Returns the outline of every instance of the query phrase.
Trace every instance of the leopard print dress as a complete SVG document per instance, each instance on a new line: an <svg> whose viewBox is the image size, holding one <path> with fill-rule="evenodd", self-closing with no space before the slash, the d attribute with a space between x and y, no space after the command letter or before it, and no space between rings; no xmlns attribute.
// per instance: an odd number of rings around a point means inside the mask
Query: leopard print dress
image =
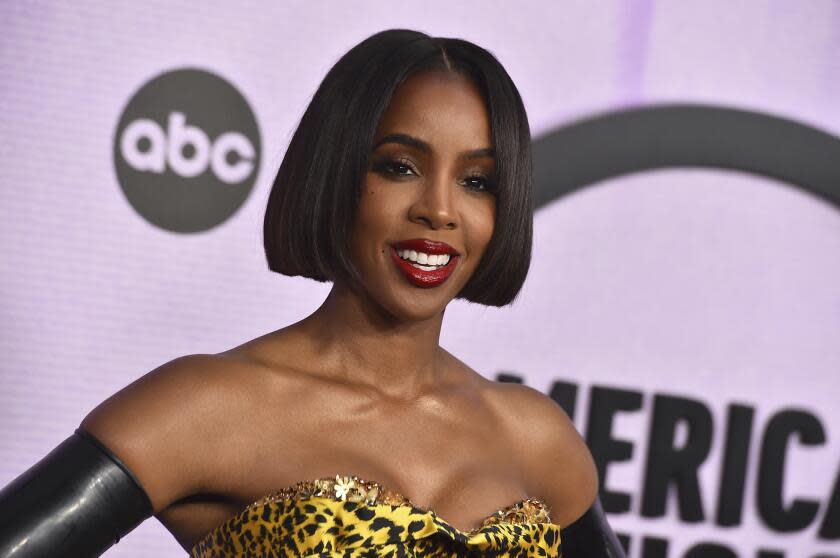
<svg viewBox="0 0 840 558"><path fill-rule="evenodd" d="M261 498L211 531L190 550L191 558L265 558L308 557L350 558L385 557L560 557L560 527L550 522L549 507L539 499L527 498L497 511L484 519L479 527L467 532L459 530L429 510L414 505L408 498L377 483L354 476L338 476L302 481Z"/></svg>

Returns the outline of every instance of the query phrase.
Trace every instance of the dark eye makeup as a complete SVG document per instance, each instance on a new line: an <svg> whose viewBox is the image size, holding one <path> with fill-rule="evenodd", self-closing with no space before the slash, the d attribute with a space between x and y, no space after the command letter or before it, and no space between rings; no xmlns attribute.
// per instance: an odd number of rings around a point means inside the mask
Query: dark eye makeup
<svg viewBox="0 0 840 558"><path fill-rule="evenodd" d="M385 175L409 176L406 171L416 174L418 173L412 164L408 159L402 158L397 159L383 158L374 163L373 169Z"/></svg>
<svg viewBox="0 0 840 558"><path fill-rule="evenodd" d="M398 179L418 174L412 162L406 158L395 158L384 157L373 160L372 169L380 174L387 177L394 177ZM463 179L464 186L471 190L480 192L482 191L495 192L496 183L493 178L482 173L470 172Z"/></svg>

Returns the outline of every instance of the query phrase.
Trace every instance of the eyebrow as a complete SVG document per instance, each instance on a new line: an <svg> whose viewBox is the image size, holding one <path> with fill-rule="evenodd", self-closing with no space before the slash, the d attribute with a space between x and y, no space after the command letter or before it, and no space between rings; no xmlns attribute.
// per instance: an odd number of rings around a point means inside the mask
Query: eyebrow
<svg viewBox="0 0 840 558"><path fill-rule="evenodd" d="M431 153L432 149L430 144L418 138L406 134L398 133L389 134L380 139L374 146L373 149L377 149L381 145L387 143L396 143L416 148L427 153ZM483 148L479 149L466 151L461 153L461 157L467 159L473 159L485 157L494 157L494 150L491 148Z"/></svg>

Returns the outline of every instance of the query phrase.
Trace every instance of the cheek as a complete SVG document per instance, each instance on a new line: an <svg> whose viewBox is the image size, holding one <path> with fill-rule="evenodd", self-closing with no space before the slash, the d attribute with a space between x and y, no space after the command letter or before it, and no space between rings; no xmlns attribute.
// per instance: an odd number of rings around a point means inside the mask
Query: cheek
<svg viewBox="0 0 840 558"><path fill-rule="evenodd" d="M376 256L376 253L384 251L384 242L389 237L389 233L397 219L400 206L399 202L389 190L375 180L368 179L362 190L353 226L353 246L357 256L364 254Z"/></svg>
<svg viewBox="0 0 840 558"><path fill-rule="evenodd" d="M390 200L387 190L380 185L375 181L368 180L362 190L357 211L357 221L361 229L368 230L379 230L387 226L387 223L392 219L393 207L393 200Z"/></svg>
<svg viewBox="0 0 840 558"><path fill-rule="evenodd" d="M481 247L480 253L483 254L494 232L496 220L496 202L495 198L490 198L484 203L480 205L480 209L475 212L475 217L473 220L471 228L471 236L475 245Z"/></svg>

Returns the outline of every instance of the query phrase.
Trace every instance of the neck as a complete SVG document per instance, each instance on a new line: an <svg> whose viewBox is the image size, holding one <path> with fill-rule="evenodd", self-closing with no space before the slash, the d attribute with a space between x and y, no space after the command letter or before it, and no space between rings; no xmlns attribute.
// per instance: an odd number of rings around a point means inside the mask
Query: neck
<svg viewBox="0 0 840 558"><path fill-rule="evenodd" d="M337 282L321 306L300 324L313 340L320 360L340 379L372 388L384 397L403 400L412 399L434 386L442 375L443 352L439 345L443 311L428 319L413 321L400 320L389 314L365 296Z"/></svg>

